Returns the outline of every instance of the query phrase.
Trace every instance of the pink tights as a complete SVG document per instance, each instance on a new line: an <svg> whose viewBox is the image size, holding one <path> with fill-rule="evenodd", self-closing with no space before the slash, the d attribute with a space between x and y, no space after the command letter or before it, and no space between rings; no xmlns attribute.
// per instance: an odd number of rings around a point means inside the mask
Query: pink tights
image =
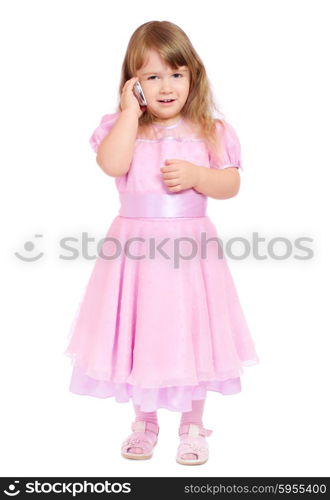
<svg viewBox="0 0 330 500"><path fill-rule="evenodd" d="M186 424L192 423L194 424L203 426L202 418L205 404L205 400L192 400L192 410L188 412L182 412L180 426ZM134 408L136 416L135 421L148 421L154 423L158 425L157 411L151 412L144 412L140 411L140 407L134 404ZM156 434L150 431L146 431L146 435L151 439L153 443L155 442L157 437ZM182 458L188 459L192 459L196 458L194 454L185 454ZM144 451L140 448L137 447L130 450L134 453L141 453Z"/></svg>

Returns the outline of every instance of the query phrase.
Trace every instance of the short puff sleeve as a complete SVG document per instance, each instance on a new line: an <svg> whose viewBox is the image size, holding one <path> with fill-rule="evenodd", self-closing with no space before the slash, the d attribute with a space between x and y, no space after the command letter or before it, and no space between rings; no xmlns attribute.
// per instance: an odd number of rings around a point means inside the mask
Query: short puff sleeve
<svg viewBox="0 0 330 500"><path fill-rule="evenodd" d="M94 151L97 152L99 146L103 140L108 134L119 116L119 112L111 114L107 114L103 116L98 127L94 131L92 135L89 140L91 146Z"/></svg>
<svg viewBox="0 0 330 500"><path fill-rule="evenodd" d="M216 136L218 140L218 144L220 148L221 154L221 160L217 155L212 152L209 153L210 165L211 168L223 169L230 167L235 167L240 168L243 170L241 158L241 148L239 140L237 135L233 127L226 121L222 120L223 125L218 121L216 121Z"/></svg>

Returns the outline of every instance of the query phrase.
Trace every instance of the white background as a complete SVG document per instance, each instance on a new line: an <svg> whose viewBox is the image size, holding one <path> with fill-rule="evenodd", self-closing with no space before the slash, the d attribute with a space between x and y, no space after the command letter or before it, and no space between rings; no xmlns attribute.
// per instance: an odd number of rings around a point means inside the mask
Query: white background
<svg viewBox="0 0 330 500"><path fill-rule="evenodd" d="M1 334L1 475L22 476L315 476L330 475L326 453L329 449L329 268L328 264L329 128L329 82L328 65L329 30L326 1L169 1L116 2L103 0L37 1L1 1L0 21L1 65L1 131L2 297ZM104 237L119 207L114 179L105 175L95 162L95 155L87 141L103 114L115 111L122 61L130 35L140 24L152 20L170 20L183 28L204 61L219 108L240 136L244 169L239 195L229 200L209 200L209 214L224 241L239 236L251 242L254 231L263 239L258 252L266 257L263 261L251 256L229 263L260 359L259 366L244 369L241 393L230 397L211 392L207 397L203 426L214 430L209 439L210 461L201 467L185 467L175 462L179 413L159 410L160 436L152 461L130 461L120 457L120 445L129 433L133 416L131 404L75 395L68 391L71 369L70 359L63 354L74 313L95 261L86 259L64 260L58 242L67 235L80 239L83 231L97 240ZM286 237L293 247L291 255L282 261L270 257L266 246L276 237ZM309 237L314 257L306 261L295 258L304 253L294 246L296 238ZM45 253L37 262L24 262L15 256L15 252L28 256ZM25 242L35 242L34 252L24 250ZM277 245L274 253L283 254L285 248ZM95 255L95 242L90 245L90 255Z"/></svg>

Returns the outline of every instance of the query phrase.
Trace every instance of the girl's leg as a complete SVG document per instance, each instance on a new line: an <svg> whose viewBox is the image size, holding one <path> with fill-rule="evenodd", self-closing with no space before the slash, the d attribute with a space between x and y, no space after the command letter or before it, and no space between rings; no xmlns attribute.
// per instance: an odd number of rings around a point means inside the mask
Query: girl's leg
<svg viewBox="0 0 330 500"><path fill-rule="evenodd" d="M140 411L140 407L139 406L134 404L135 415L136 415L135 421L146 421L151 422L157 425L158 425L157 411L151 412L144 412ZM156 441L157 436L154 432L146 430L145 433L153 443ZM133 447L129 449L131 453L137 453L135 454L143 453L142 449L138 447Z"/></svg>
<svg viewBox="0 0 330 500"><path fill-rule="evenodd" d="M198 425L203 426L202 418L205 404L205 400L192 400L192 411L188 412L183 412L181 417L180 426L186 424L190 424L192 423ZM182 458L187 460L196 458L195 454L187 453L182 456Z"/></svg>

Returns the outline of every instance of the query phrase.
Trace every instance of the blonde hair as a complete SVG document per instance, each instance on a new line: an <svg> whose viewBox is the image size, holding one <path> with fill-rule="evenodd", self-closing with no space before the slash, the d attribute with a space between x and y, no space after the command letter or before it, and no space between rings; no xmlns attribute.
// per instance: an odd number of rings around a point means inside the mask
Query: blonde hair
<svg viewBox="0 0 330 500"><path fill-rule="evenodd" d="M205 140L208 146L217 158L221 157L221 147L216 138L216 121L220 123L224 128L224 124L221 119L213 119L212 114L213 110L218 111L214 101L204 65L185 32L177 25L168 21L151 21L143 24L137 28L130 38L122 66L121 77L119 88L120 97L125 82L135 76L137 71L144 65L148 49L155 49L167 65L174 69L184 65L189 68L190 76L190 85L188 98L181 112L182 116L199 125L201 137ZM153 117L147 108L139 119L139 126L147 125L153 122ZM117 110L120 111L120 103Z"/></svg>

